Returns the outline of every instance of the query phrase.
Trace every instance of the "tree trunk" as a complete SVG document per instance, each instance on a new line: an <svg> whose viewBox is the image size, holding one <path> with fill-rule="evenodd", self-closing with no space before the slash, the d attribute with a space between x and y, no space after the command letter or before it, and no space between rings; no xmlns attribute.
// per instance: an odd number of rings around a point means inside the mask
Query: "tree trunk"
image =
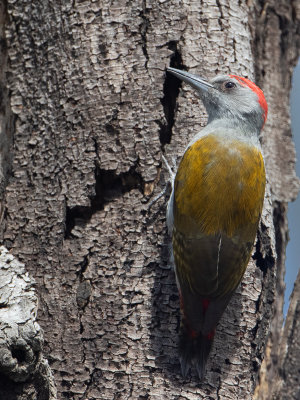
<svg viewBox="0 0 300 400"><path fill-rule="evenodd" d="M299 374L300 368L300 271L299 271L291 298L289 309L285 325L282 334L282 340L278 352L279 379L273 390L275 400L285 400L294 399L296 400L300 398L300 378Z"/></svg>
<svg viewBox="0 0 300 400"><path fill-rule="evenodd" d="M294 173L295 154L289 123L289 94L292 70L299 52L300 8L293 0L247 2L222 0L196 2L192 0L130 1L121 0L85 1L74 0L56 1L2 0L2 68L0 78L3 93L1 107L1 153L3 200L2 243L35 280L39 303L37 321L44 333L43 356L40 348L36 348L35 366L21 382L14 384L13 368L0 361L0 391L5 399L54 399L56 395L46 358L53 373L58 399L87 400L102 399L252 399L272 322L272 335L278 335L282 314L284 259L286 240L286 203L296 196L299 185ZM251 261L242 282L218 327L204 382L200 384L195 371L185 380L181 377L178 356L179 302L174 273L169 260L169 243L165 220L166 199L162 198L150 207L149 203L165 186L168 174L161 161L162 154L178 162L188 141L205 125L206 117L203 106L192 90L165 72L167 66L182 68L208 77L229 72L251 78L264 90L269 106L269 116L262 139L269 182L263 215ZM28 359L13 351L11 343L23 335L20 329L1 346L19 366L27 367ZM35 346L26 335L26 346Z"/></svg>

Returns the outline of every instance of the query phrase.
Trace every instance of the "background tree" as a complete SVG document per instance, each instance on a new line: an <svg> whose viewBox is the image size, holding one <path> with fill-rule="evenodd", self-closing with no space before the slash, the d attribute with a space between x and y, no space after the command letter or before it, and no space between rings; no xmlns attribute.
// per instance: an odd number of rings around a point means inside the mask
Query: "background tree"
<svg viewBox="0 0 300 400"><path fill-rule="evenodd" d="M12 275L35 280L39 303L37 320L44 333L43 355L37 326L33 322L36 305L32 291L29 304L22 300L29 289L24 283L19 299L12 298L1 284L1 309L14 311L17 304L28 316L23 322L1 318L0 392L3 399L137 399L251 399L255 390L268 336L271 330L268 372L278 373L274 362L282 324L284 258L287 236L286 203L296 196L299 185L294 172L295 155L289 123L289 95L292 71L299 53L300 8L296 0L238 1L219 0L215 2L186 0L153 1L121 0L85 1L73 0L57 1L1 0L1 128L2 216L1 233L2 243L11 253L2 248L2 265L13 264ZM177 347L178 341L179 303L174 274L169 262L169 243L165 223L165 199L149 207L149 201L160 192L168 178L161 161L161 154L178 161L188 141L205 123L205 111L191 89L165 73L166 66L181 68L209 77L228 72L250 77L263 89L269 104L269 116L262 139L269 182L263 216L250 265L218 328L204 383L200 384L195 373L185 381L181 378ZM15 370L23 367L28 373L16 377ZM30 278L26 275L20 262L24 264Z"/></svg>

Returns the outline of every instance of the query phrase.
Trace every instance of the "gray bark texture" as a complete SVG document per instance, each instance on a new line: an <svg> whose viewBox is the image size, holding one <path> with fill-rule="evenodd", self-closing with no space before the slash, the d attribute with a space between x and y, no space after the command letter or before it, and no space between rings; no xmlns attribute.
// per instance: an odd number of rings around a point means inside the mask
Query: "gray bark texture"
<svg viewBox="0 0 300 400"><path fill-rule="evenodd" d="M63 1L1 0L0 81L1 85L0 130L2 218L0 236L5 256L1 266L0 309L13 307L14 295L25 278L35 280L35 292L30 289L32 303L25 306L27 318L0 344L12 363L28 372L20 379L8 369L5 357L0 360L0 399L70 399L74 400L147 399L252 399L255 389L258 394L264 378L259 373L268 337L280 341L282 316L284 256L287 239L286 203L296 197L299 186L294 170L295 154L289 123L289 95L292 71L298 57L300 45L300 5L292 0L250 1L142 0ZM162 198L150 207L149 203L166 185L168 174L162 162L162 153L171 162L178 162L187 143L206 122L205 110L193 91L165 72L167 66L182 68L210 78L219 73L233 73L251 78L264 90L269 106L269 117L262 136L268 179L268 185L264 210L251 261L241 284L229 305L218 327L204 382L200 383L194 370L186 381L181 377L178 354L179 302L174 273L169 261L170 245L165 222L166 198ZM268 362L275 377L277 349L270 347ZM1 299L7 291L4 279L17 284L5 302ZM41 328L38 347L34 347L34 333L38 323ZM14 322L11 314L1 320L1 326L11 326ZM16 270L5 267L7 258L15 260ZM21 326L31 326L25 339ZM38 296L38 310L35 318L36 300ZM25 355L32 350L34 359Z"/></svg>
<svg viewBox="0 0 300 400"><path fill-rule="evenodd" d="M36 321L37 306L38 300L33 287L34 281L25 270L24 265L19 262L9 253L7 249L2 246L0 248L0 366L1 370L0 399L13 399L13 392L20 392L18 398L23 399L31 398L31 394L35 392L34 385L39 385L40 398L57 399L56 390L52 373L47 360L43 356L42 352L43 338L42 333L39 325Z"/></svg>
<svg viewBox="0 0 300 400"><path fill-rule="evenodd" d="M282 334L282 339L279 350L279 368L278 370L280 379L277 382L274 392L274 399L279 400L287 400L291 399L296 400L300 398L300 270L298 275L291 298L287 319Z"/></svg>

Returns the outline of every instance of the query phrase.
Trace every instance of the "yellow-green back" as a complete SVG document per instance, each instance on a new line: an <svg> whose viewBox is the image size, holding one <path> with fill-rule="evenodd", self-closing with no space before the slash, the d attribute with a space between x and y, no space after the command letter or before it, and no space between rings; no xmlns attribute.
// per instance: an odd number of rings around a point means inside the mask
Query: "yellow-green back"
<svg viewBox="0 0 300 400"><path fill-rule="evenodd" d="M265 185L265 172L263 159L260 149L241 140L221 138L212 134L203 137L194 143L185 153L177 171L174 187L174 217L173 248L177 275L181 287L204 296L218 297L233 291L241 280L249 259L263 205Z"/></svg>

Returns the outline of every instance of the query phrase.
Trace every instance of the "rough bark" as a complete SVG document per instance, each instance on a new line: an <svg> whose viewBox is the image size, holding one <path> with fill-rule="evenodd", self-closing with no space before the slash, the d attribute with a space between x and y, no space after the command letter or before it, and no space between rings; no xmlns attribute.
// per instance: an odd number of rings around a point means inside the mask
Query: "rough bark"
<svg viewBox="0 0 300 400"><path fill-rule="evenodd" d="M270 335L267 345L266 352L260 375L260 383L256 389L254 399L259 400L268 400L272 398L274 393L274 382L278 382L280 371L280 365L277 360L281 357L279 351L282 337L283 316L285 260L285 251L288 238L287 203L295 199L297 181L292 182L292 175L288 172L289 168L287 154L294 155L294 149L286 139L291 137L289 101L292 71L298 60L300 44L300 6L299 2L274 1L265 3L256 27L256 75L265 82L270 109L269 120L272 134L263 136L264 149L268 149L266 155L268 172L272 186L274 210L274 222L276 238L276 245L278 257L276 268L277 281L276 286L276 296L270 330ZM278 179L283 171L285 176L283 180ZM298 374L295 369L294 374Z"/></svg>
<svg viewBox="0 0 300 400"><path fill-rule="evenodd" d="M11 149L13 133L13 127L14 119L11 110L7 84L7 48L5 34L5 29L7 22L7 16L5 2L1 0L0 5L0 225L2 221L4 209L2 202L4 191L10 171L12 154Z"/></svg>
<svg viewBox="0 0 300 400"><path fill-rule="evenodd" d="M275 391L273 388L274 398L276 400L296 400L300 398L300 317L300 270L297 279L295 283L285 324L282 334L282 339L279 351L278 362L279 366L278 370L280 379L276 381Z"/></svg>
<svg viewBox="0 0 300 400"><path fill-rule="evenodd" d="M0 322L0 370L2 377L0 380L0 389L1 399L9 400L14 398L14 392L18 393L20 399L36 398L55 399L56 395L53 378L48 362L44 358L41 351L42 349L43 339L40 327L36 321L37 303L37 297L33 288L34 282L25 271L24 265L19 262L2 246L0 248Z"/></svg>
<svg viewBox="0 0 300 400"><path fill-rule="evenodd" d="M44 330L44 353L54 374L59 399L246 399L252 399L274 308L276 291L280 290L286 239L284 204L296 195L298 186L294 171L295 156L290 131L287 99L292 69L299 47L295 40L299 26L299 10L292 1L271 2L207 1L159 1L50 1L8 0L3 16L7 43L8 67L5 77L10 96L7 111L11 107L15 123L7 130L14 135L12 169L4 197L5 211L1 231L2 242L25 266L35 280L39 299L38 322ZM218 328L204 383L200 384L194 372L186 381L181 378L177 351L178 339L179 303L174 274L169 262L169 243L165 223L165 201L161 200L149 208L148 201L160 192L168 178L161 162L162 151L169 160L179 159L188 141L205 123L205 111L191 90L164 72L168 65L211 77L218 73L235 73L253 78L264 89L270 107L269 118L262 137L269 180L263 216L250 265ZM12 385L11 392L20 400L24 393ZM31 398L40 398L37 391Z"/></svg>

